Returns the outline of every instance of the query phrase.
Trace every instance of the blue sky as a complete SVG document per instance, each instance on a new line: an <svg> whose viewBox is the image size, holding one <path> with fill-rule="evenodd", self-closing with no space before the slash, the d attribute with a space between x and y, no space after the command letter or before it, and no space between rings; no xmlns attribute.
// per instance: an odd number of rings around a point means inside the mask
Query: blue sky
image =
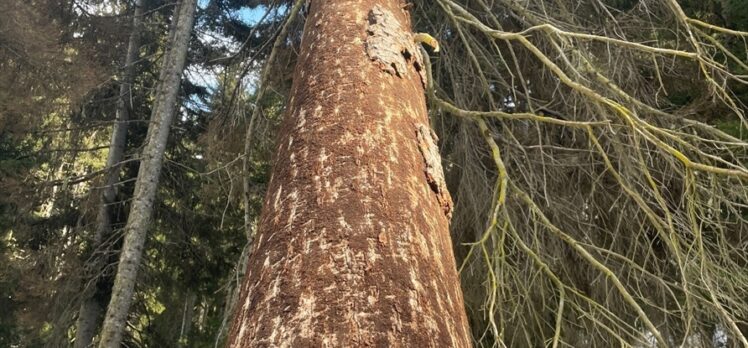
<svg viewBox="0 0 748 348"><path fill-rule="evenodd" d="M194 84L212 89L218 85L217 77L221 72L220 67L208 68L198 64L194 64L187 67L186 72L186 78L190 80ZM259 6L253 9L245 7L230 14L230 16L240 19L249 25L255 25L265 14L268 8L264 6ZM197 35L201 41L211 42L214 41L224 41L229 42L230 40L215 32L202 32ZM203 9L209 4L210 0L198 0L198 6ZM195 99L191 101L198 107L206 107L199 101ZM228 44L235 49L238 49L239 43ZM251 89L255 87L251 84L247 87ZM281 12L285 8L281 7Z"/></svg>
<svg viewBox="0 0 748 348"><path fill-rule="evenodd" d="M244 7L234 13L243 21L248 24L254 24L261 19L266 10L266 6L259 6L251 10L249 7ZM211 0L199 0L197 5L201 8L205 8Z"/></svg>
<svg viewBox="0 0 748 348"><path fill-rule="evenodd" d="M243 8L237 12L238 16L247 24L254 24L261 19L266 10L265 6L261 6L254 9L247 8L247 7Z"/></svg>

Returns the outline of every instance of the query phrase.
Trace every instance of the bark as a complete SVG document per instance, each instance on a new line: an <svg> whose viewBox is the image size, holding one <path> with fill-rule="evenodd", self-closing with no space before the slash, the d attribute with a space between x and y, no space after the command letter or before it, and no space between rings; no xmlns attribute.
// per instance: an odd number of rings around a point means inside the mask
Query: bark
<svg viewBox="0 0 748 348"><path fill-rule="evenodd" d="M451 202L444 186L440 162L426 109L419 51L413 41L404 0L315 0L311 3L286 116L280 133L273 171L229 338L230 347L384 346L407 347L469 347L470 340L448 228Z"/></svg>
<svg viewBox="0 0 748 348"><path fill-rule="evenodd" d="M100 347L120 347L130 305L132 301L136 279L148 228L150 224L154 202L170 127L175 114L175 107L183 70L195 12L196 0L182 0L176 11L176 24L172 26L173 36L171 46L163 62L160 84L157 89L145 146L142 155L131 208L124 232L125 236L111 297L101 333Z"/></svg>
<svg viewBox="0 0 748 348"><path fill-rule="evenodd" d="M253 220L251 205L251 200L252 184L249 169L250 169L252 142L256 117L256 112L253 110L245 135L243 166L243 171L244 175L243 184L244 214L245 233L248 242L251 243L253 238L252 220ZM260 100L258 97L255 110L259 109Z"/></svg>
<svg viewBox="0 0 748 348"><path fill-rule="evenodd" d="M116 202L118 181L126 144L127 128L129 117L128 106L135 69L135 63L139 56L141 24L143 13L143 0L137 0L134 4L132 26L124 63L115 112L116 116L113 128L106 165L108 169L104 179L105 183L100 193L101 202L97 214L93 241L94 251L91 263L86 267L89 275L83 294L83 299L76 324L75 348L83 348L90 347L101 319L105 303L100 302L106 298L111 282L100 287L98 282L106 280L100 278L106 262L106 253L100 252L112 231L112 209Z"/></svg>
<svg viewBox="0 0 748 348"><path fill-rule="evenodd" d="M90 294L86 294L87 298L82 303L79 310L79 316L76 322L76 335L74 345L75 348L87 348L91 346L103 311L103 309L99 301Z"/></svg>
<svg viewBox="0 0 748 348"><path fill-rule="evenodd" d="M185 304L183 310L182 320L180 329L179 344L180 347L185 347L189 346L189 338L191 330L193 325L192 323L194 312L195 307L195 303L197 299L197 294L189 290L185 300Z"/></svg>
<svg viewBox="0 0 748 348"><path fill-rule="evenodd" d="M242 251L239 259L236 264L236 269L235 273L237 282L231 281L228 287L225 304L223 309L222 318L222 322L216 335L214 347L218 347L221 342L223 342L228 330L228 326L231 322L232 316L235 310L239 295L239 288L246 272L247 260L250 250L250 243L248 243Z"/></svg>

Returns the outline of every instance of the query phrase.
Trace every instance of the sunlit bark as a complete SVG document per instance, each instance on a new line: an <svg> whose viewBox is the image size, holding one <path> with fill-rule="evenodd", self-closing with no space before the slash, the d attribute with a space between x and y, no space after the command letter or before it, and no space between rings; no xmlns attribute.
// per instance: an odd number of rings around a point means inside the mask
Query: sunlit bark
<svg viewBox="0 0 748 348"><path fill-rule="evenodd" d="M163 157L171 124L174 117L176 103L182 74L186 59L186 55L196 7L196 0L183 0L178 5L171 45L163 63L160 83L158 87L145 146L141 158L139 171L127 224L124 231L125 237L120 256L116 277L101 334L100 348L120 346L134 292L135 285L147 232L150 225L153 209L153 205L163 162Z"/></svg>
<svg viewBox="0 0 748 348"><path fill-rule="evenodd" d="M337 346L470 347L467 323L448 230L451 202L444 188L435 140L430 130L419 61L420 53L413 42L409 17L402 0L352 1L312 0L286 117L280 133L273 172L229 339L230 347L279 346ZM388 30L373 30L378 24Z"/></svg>

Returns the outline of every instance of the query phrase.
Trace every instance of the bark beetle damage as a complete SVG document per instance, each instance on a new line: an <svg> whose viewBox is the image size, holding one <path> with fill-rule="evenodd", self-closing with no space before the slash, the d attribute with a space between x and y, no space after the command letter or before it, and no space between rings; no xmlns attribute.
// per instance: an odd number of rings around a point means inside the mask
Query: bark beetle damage
<svg viewBox="0 0 748 348"><path fill-rule="evenodd" d="M424 87L426 84L426 74L421 53L410 32L404 29L402 25L393 13L379 5L375 5L369 13L368 18L369 24L367 30L366 51L371 60L380 63L383 70L393 75L401 77L407 72L408 63L412 62L419 74Z"/></svg>
<svg viewBox="0 0 748 348"><path fill-rule="evenodd" d="M437 199L445 214L450 219L452 215L453 203L447 188L441 163L441 158L439 154L437 144L438 138L430 127L422 124L417 124L417 130L418 148L423 156L425 164L425 174L430 187L436 194Z"/></svg>

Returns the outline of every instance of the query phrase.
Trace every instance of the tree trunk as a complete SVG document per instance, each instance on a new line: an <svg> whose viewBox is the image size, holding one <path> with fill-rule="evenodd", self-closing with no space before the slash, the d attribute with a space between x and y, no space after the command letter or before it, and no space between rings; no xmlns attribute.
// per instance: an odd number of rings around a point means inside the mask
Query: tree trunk
<svg viewBox="0 0 748 348"><path fill-rule="evenodd" d="M76 326L75 348L83 348L90 347L101 319L104 305L101 301L106 298L109 286L98 286L106 261L106 253L101 250L112 231L111 213L112 207L116 202L117 186L121 172L119 163L123 160L126 143L127 127L127 122L129 118L128 105L135 69L135 63L139 56L141 24L143 13L142 5L143 0L135 0L132 24L119 90L119 96L116 106L116 115L106 165L108 169L105 178L105 183L100 193L101 202L97 215L93 241L93 254L87 268L89 277L85 279L87 283L83 291L83 297Z"/></svg>
<svg viewBox="0 0 748 348"><path fill-rule="evenodd" d="M180 347L188 347L190 343L189 337L193 324L192 324L195 306L195 303L197 299L197 294L192 291L188 291L183 309L182 320L180 328L180 334L178 343Z"/></svg>
<svg viewBox="0 0 748 348"><path fill-rule="evenodd" d="M76 322L76 335L74 345L75 348L87 348L91 346L100 319L102 315L103 309L100 302L93 295L95 294L84 292L86 297L80 306L78 318ZM91 283L94 289L89 292L95 292L95 280Z"/></svg>
<svg viewBox="0 0 748 348"><path fill-rule="evenodd" d="M134 291L135 283L148 228L150 224L154 202L170 127L174 116L174 112L193 22L196 4L196 0L183 0L175 11L176 25L172 25L173 41L163 63L160 83L157 90L145 146L142 155L131 208L127 224L124 231L125 236L111 297L102 329L99 347L119 347L120 345Z"/></svg>
<svg viewBox="0 0 748 348"><path fill-rule="evenodd" d="M360 1L356 0L313 0L309 12L286 116L280 133L273 172L229 338L230 347L280 346L293 347L320 346L350 347L367 346L434 347L469 347L470 339L448 228L452 204L444 186L439 155L430 129L424 95L421 55L410 31L410 19L401 0Z"/></svg>

